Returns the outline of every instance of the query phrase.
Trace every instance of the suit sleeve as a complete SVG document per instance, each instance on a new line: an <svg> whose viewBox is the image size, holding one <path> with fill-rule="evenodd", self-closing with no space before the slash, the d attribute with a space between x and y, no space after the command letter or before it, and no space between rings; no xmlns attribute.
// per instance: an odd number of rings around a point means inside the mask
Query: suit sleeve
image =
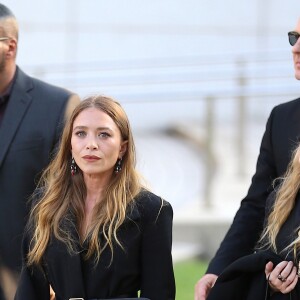
<svg viewBox="0 0 300 300"><path fill-rule="evenodd" d="M241 203L241 205L235 216L233 222L219 248L215 256L210 263L207 272L208 273L219 275L227 266L238 258L252 253L262 231L264 222L266 201L269 194L272 190L272 182L281 174L278 174L276 168L272 142L272 129L276 108L274 108L271 113L267 123L265 132L262 141L256 167L256 171L253 177L248 193Z"/></svg>
<svg viewBox="0 0 300 300"><path fill-rule="evenodd" d="M173 211L171 206L168 202L161 200L161 205L154 207L156 208L151 207L145 210L143 217L144 219L141 255L141 297L145 297L154 300L171 300L175 299L175 282L173 270L171 250L172 246L172 227Z"/></svg>
<svg viewBox="0 0 300 300"><path fill-rule="evenodd" d="M43 271L42 267L36 266L27 266L25 263L29 247L29 235L25 234L23 239L22 250L23 265L17 290L14 300L50 300L50 290L48 281Z"/></svg>

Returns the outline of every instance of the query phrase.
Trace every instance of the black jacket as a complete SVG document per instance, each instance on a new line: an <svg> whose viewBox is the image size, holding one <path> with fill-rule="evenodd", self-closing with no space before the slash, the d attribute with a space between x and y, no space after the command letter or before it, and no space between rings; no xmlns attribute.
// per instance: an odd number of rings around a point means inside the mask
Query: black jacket
<svg viewBox="0 0 300 300"><path fill-rule="evenodd" d="M284 259L270 251L260 251L253 254L240 258L230 265L222 272L218 278L207 299L208 300L265 300L269 299L274 300L296 300L300 299L300 294L299 285L291 292L287 294L275 293L270 296L270 290L269 285L266 279L265 271L265 266L270 260L276 265Z"/></svg>
<svg viewBox="0 0 300 300"><path fill-rule="evenodd" d="M45 83L29 76L17 68L17 74L0 128L0 248L0 256L1 264L5 264L9 268L16 271L20 271L21 267L21 244L23 231L26 221L26 217L28 213L27 198L31 195L35 188L35 181L42 170L48 165L50 158L50 154L60 138L61 126L64 120L65 109L71 95L68 91Z"/></svg>
<svg viewBox="0 0 300 300"><path fill-rule="evenodd" d="M170 204L150 192L144 191L136 200L134 206L129 209L126 220L118 232L118 236L125 250L115 245L112 264L110 266L111 252L106 248L101 255L99 263L95 266L93 258L84 261L85 245L80 246L78 242L78 254L69 254L66 245L54 238L49 244L44 255L42 268L24 266L22 272L15 300L49 300L49 282L55 291L57 300L64 300L72 297L88 299L105 299L123 297L137 297L138 291L141 290L141 296L154 300L175 300L175 283L172 264L171 250L172 244L172 222L173 212ZM31 237L27 231L24 240L24 260L26 257ZM71 228L74 239L79 240L76 230Z"/></svg>
<svg viewBox="0 0 300 300"><path fill-rule="evenodd" d="M266 199L272 189L272 184L274 179L279 177L285 173L293 150L298 146L300 133L300 98L277 106L271 112L262 141L255 174L252 179L252 182L247 195L243 200L231 226L220 247L208 268L207 273L220 274L227 266L240 257L253 253L255 245L258 239L263 227L265 212Z"/></svg>

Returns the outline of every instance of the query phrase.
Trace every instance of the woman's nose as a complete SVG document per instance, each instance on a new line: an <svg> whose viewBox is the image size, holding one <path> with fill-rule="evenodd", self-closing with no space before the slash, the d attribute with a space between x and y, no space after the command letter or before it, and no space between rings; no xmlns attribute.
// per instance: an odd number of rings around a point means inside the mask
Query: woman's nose
<svg viewBox="0 0 300 300"><path fill-rule="evenodd" d="M96 141L94 140L96 139L89 139L89 140L86 147L88 148L86 149L98 149L98 145Z"/></svg>

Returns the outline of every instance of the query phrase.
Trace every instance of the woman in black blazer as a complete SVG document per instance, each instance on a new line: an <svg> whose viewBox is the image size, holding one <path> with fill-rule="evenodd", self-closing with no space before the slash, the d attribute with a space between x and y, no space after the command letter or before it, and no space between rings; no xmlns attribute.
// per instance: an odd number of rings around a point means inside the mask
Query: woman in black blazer
<svg viewBox="0 0 300 300"><path fill-rule="evenodd" d="M300 299L300 287L298 284L298 277L300 274L300 195L300 146L298 146L293 155L286 173L280 180L279 187L267 198L265 226L259 243L261 248L269 249L281 257L281 261L277 264L270 260L265 267L265 274L274 295L274 299L284 299L283 294L291 293L290 299Z"/></svg>
<svg viewBox="0 0 300 300"><path fill-rule="evenodd" d="M141 180L135 168L135 151L133 138L128 119L124 111L118 103L107 97L98 96L86 99L77 106L65 127L58 153L43 174L38 188L33 196L33 205L23 243L23 267L15 300L50 300L50 287L55 291L55 299L62 300L77 298L86 300L93 299L131 298L139 296L155 300L167 300L175 299L175 284L171 255L173 210L169 203L142 187Z"/></svg>
<svg viewBox="0 0 300 300"><path fill-rule="evenodd" d="M275 190L271 193L266 202L266 214L263 231L255 252L249 255L240 258L228 266L220 275L211 290L207 298L209 300L238 300L242 299L253 300L263 299L282 300L296 300L300 299L300 286L299 282L300 270L300 144L294 152L286 174L277 180L279 183Z"/></svg>

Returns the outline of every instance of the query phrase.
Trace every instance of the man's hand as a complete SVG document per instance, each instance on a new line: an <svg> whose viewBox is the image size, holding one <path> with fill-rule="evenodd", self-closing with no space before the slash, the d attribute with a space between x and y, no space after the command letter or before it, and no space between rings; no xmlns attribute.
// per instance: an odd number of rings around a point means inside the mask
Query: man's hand
<svg viewBox="0 0 300 300"><path fill-rule="evenodd" d="M196 283L195 288L195 295L194 299L197 300L206 300L207 297L210 291L218 277L217 275L213 274L206 274Z"/></svg>

